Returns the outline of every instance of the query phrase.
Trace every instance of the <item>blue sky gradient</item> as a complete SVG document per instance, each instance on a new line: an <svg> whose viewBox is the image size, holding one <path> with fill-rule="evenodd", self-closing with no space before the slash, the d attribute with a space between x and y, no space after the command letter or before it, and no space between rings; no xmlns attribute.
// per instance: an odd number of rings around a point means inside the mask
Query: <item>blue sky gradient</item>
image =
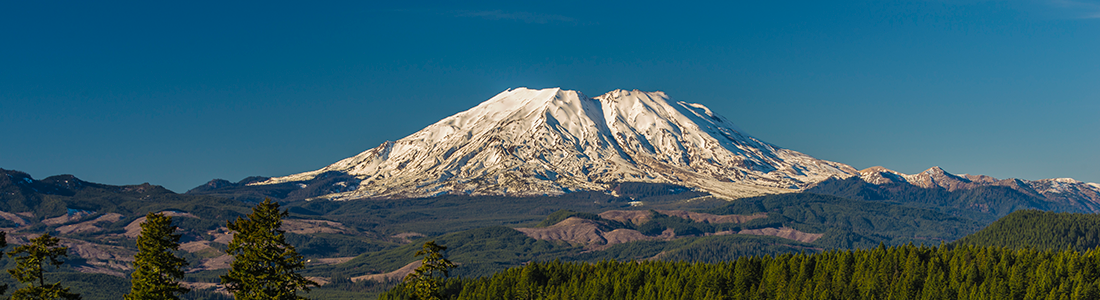
<svg viewBox="0 0 1100 300"><path fill-rule="evenodd" d="M666 1L593 4L587 2L493 3L262 2L113 3L10 1L0 4L0 168L27 171L37 178L68 173L90 181L114 184L154 183L181 193L216 177L235 181L251 175L276 176L312 170L408 134L514 87L563 87L595 96L616 88L666 91L674 99L704 104L760 139L817 157L863 168L877 165L912 174L937 165L950 172L1030 179L1069 177L1090 182L1100 181L1100 1L843 1L761 1L679 5Z"/></svg>

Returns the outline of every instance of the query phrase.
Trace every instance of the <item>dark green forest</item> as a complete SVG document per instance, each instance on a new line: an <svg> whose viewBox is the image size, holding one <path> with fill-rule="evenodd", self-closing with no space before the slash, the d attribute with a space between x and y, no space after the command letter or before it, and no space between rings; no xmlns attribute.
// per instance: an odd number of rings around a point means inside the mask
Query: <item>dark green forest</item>
<svg viewBox="0 0 1100 300"><path fill-rule="evenodd" d="M968 244L1005 247L1017 249L1026 248L1033 248L1047 250L1063 250L1070 249L1078 251L1085 251L1100 246L1100 215L1090 214L1045 212L1034 210L1020 210L1012 213L1000 219L978 232L958 240L955 244Z"/></svg>
<svg viewBox="0 0 1100 300"><path fill-rule="evenodd" d="M800 253L771 256L747 256L726 262L704 263L662 261L536 262L481 278L453 278L446 281L441 290L445 299L1095 299L1100 298L1100 251L1060 251L973 246L940 246L936 247L906 245L855 250L834 250L813 254ZM379 299L410 299L411 293L403 284L382 295Z"/></svg>

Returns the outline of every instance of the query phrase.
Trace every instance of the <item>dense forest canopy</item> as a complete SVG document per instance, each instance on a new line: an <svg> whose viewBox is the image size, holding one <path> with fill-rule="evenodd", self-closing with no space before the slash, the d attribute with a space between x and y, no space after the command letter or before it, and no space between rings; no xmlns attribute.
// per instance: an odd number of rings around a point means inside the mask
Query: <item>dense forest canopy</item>
<svg viewBox="0 0 1100 300"><path fill-rule="evenodd" d="M1100 295L1100 251L1059 251L970 246L944 246L934 247L907 245L858 250L836 250L813 254L786 254L775 256L749 256L721 263L695 263L662 261L538 262L500 272L488 277L450 279L442 290L446 299L1097 299ZM409 299L410 291L402 285L382 295L380 299Z"/></svg>
<svg viewBox="0 0 1100 300"><path fill-rule="evenodd" d="M1095 248L1100 245L1100 215L1091 214L1046 212L1035 210L1020 210L1000 219L978 232L957 240L955 244L969 244L1015 248L1031 248L1057 250L1071 249L1081 251Z"/></svg>

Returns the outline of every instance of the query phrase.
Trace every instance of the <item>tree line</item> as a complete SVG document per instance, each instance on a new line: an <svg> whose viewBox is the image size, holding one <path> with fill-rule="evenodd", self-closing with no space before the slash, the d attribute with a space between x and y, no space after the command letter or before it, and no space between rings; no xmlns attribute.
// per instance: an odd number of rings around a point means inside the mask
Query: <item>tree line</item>
<svg viewBox="0 0 1100 300"><path fill-rule="evenodd" d="M435 296L423 297L423 285L415 281L402 284L381 295L380 299L725 299L1100 299L1100 251L1013 249L1003 247L966 245L933 247L909 245L853 250L834 250L813 254L786 254L774 256L753 256L720 263L701 263L654 261L604 261L596 263L566 262L535 262L479 278L451 278L437 283Z"/></svg>
<svg viewBox="0 0 1100 300"><path fill-rule="evenodd" d="M234 257L228 274L220 276L222 283L235 299L307 299L298 295L299 291L307 291L318 284L297 273L305 267L304 258L286 240L285 231L281 230L282 219L288 216L288 212L280 209L279 203L266 199L252 208L252 213L227 222L227 227L234 233L233 238L225 252ZM131 274L131 291L123 297L127 300L151 300L178 299L190 291L179 282L184 276L183 268L189 264L186 260L178 256L181 234L176 233L177 227L172 225L172 217L159 213L148 213L144 222L140 224L141 233L137 240L138 251L134 257L134 270ZM9 296L14 300L81 299L80 295L72 292L60 282L48 283L45 270L48 266L57 267L63 264L61 257L68 256L68 248L59 244L60 239L47 233L29 240L27 244L18 246L7 253L18 264L8 272L22 285ZM0 231L0 248L6 247L6 233ZM0 295L5 294L9 286L0 284Z"/></svg>

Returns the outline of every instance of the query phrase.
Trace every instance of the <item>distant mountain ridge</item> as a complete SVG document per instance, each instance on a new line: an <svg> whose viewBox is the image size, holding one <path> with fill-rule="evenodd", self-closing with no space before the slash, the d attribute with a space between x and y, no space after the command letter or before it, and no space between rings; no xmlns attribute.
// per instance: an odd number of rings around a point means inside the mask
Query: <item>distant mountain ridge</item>
<svg viewBox="0 0 1100 300"><path fill-rule="evenodd" d="M1100 212L1100 184L1083 182L1068 178L1043 179L1037 180L1009 179L999 179L985 175L951 174L939 167L933 167L917 174L905 174L877 166L858 171L858 177L822 181L807 189L811 192L830 194L860 200L883 200L888 199L899 200L906 197L912 197L912 188L916 188L957 194L995 191L999 189L1007 189L1019 194L1009 197L1001 197L995 201L980 201L973 199L972 203L956 203L961 209L970 204L974 210L984 210L997 209L989 205L1003 204L1020 206L1005 207L997 215L1003 215L1020 208L1077 212ZM1014 204L1004 203L1011 198L1025 199ZM929 199L937 198L933 196L922 196Z"/></svg>
<svg viewBox="0 0 1100 300"><path fill-rule="evenodd" d="M1100 184L1083 182L1068 178L1060 178L1033 180L1012 179L999 179L984 175L973 175L965 174L957 175L949 173L937 166L916 174L908 175L879 166L875 166L858 172L860 178L869 183L877 185L902 182L925 188L939 187L952 191L960 189L967 189L979 186L1002 186L1011 187L1036 194L1051 195L1057 194L1076 193L1094 194L1100 190Z"/></svg>

